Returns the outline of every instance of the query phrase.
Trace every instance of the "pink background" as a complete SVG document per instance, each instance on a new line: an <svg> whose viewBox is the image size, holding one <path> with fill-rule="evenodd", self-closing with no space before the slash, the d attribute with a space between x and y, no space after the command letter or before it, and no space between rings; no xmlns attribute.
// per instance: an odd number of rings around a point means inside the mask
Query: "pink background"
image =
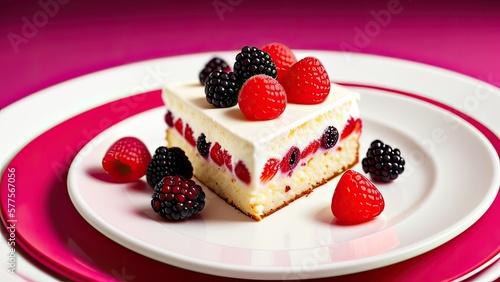
<svg viewBox="0 0 500 282"><path fill-rule="evenodd" d="M281 1L221 0L199 1L192 0L174 1L101 1L59 0L21 1L5 0L0 2L0 80L2 87L0 98L1 108L37 91L63 81L99 70L132 62L159 57L214 50L236 50L245 45L261 46L269 42L278 41L298 49L348 50L362 53L377 54L416 61L456 71L493 84L500 87L500 66L497 52L500 48L500 1L477 0L473 1L450 0L438 1L414 0L356 1ZM391 16L377 20L375 14Z"/></svg>

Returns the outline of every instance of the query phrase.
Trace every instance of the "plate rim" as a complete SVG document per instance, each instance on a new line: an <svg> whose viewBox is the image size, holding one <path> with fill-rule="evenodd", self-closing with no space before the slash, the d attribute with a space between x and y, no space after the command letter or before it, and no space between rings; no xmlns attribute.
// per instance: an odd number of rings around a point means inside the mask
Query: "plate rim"
<svg viewBox="0 0 500 282"><path fill-rule="evenodd" d="M8 106L0 111L0 121L4 121L11 116L15 109L26 106L32 106L38 102L34 97L45 96L47 91L51 90L58 87L62 84L69 83L73 83L79 80L83 77L92 76L107 71L111 71L119 68L128 67L132 65L140 65L149 64L148 62L182 57L195 55L232 52L234 51L209 51L206 52L187 54L154 59L127 64L114 67L71 79L57 84L23 98ZM453 79L464 80L469 83L489 84L483 81L449 70L429 65L403 59L393 58L385 56L368 54L355 53L349 55L356 58L367 57L375 57L382 60L389 60L405 66L403 67L414 67L419 64L426 69L431 68L442 75L451 75ZM26 145L42 133L38 132L30 132L30 134L23 136L23 140L14 146L10 147L6 146L9 150L11 154L3 155L0 159L1 166L4 171L12 159ZM79 105L78 109L66 114L65 119L58 122L63 122L63 121L86 110L79 107L83 105ZM307 50L307 52L322 52L330 54L341 54L346 52L333 51L329 50ZM456 102L456 96L448 96L444 104L450 105ZM116 95L108 98L106 101L98 101L101 103L114 101L118 97L124 98L125 96ZM475 113L470 114L476 119ZM496 89L496 86L491 85L489 86ZM426 98L427 93L422 93ZM499 135L494 135L497 140ZM494 94L498 94L497 90ZM490 131L492 129L487 127ZM436 99L436 97L431 98Z"/></svg>
<svg viewBox="0 0 500 282"><path fill-rule="evenodd" d="M128 237L124 232L125 231L115 227L112 222L107 222L97 211L88 208L85 201L81 196L75 180L79 173L74 169L86 158L79 153L70 167L67 181L70 198L74 205L87 222L106 236L125 247L148 257L186 269L203 269L206 274L215 274L235 278L270 279L278 279L284 272L288 272L297 266L271 268L267 267L247 265L230 265L214 261L191 258L181 254L168 254L150 251L157 249L151 242L145 242L141 239ZM373 262L371 257L355 260L362 262L352 265L354 261L344 261L336 264L345 266L349 270L363 265L363 262L380 267L399 262L427 252L447 242L457 236L476 222L492 204L497 194L496 182L500 182L500 164L493 171L492 179L484 196L478 205L471 210L471 215L464 220L454 223L443 230L429 237L430 241L424 244L413 243L393 253L389 251L390 255L382 261ZM497 152L485 135L466 120L457 116L460 121L460 126L464 126L469 134L479 141L490 157ZM392 95L397 93L391 93L389 99L402 99L409 104L417 104L417 107L430 108L425 110L441 114L449 111L446 109L422 100L409 96ZM331 272L340 273L333 276L349 274L356 272L370 270L377 267L363 268L357 271L347 271L341 267L329 269L330 264L319 264L317 273L308 278L324 278L330 276L322 276ZM127 122L139 116L135 116L116 124L94 137L100 139L106 135L116 135L116 131L124 127ZM138 115L146 115L152 111L160 111L161 107L144 112ZM81 149L88 154L88 148L94 145L88 144ZM365 85L359 87L373 88ZM260 273L255 277L250 275Z"/></svg>
<svg viewBox="0 0 500 282"><path fill-rule="evenodd" d="M151 68L157 67L162 61L180 60L184 58L211 57L215 54L224 57L234 57L237 51L233 50L214 50L175 55L145 60L119 65L82 75L50 86L35 92L12 103L0 111L0 122L10 120L12 115L26 107L34 108L46 96L55 92L58 98L64 97L61 93L65 87L74 87L74 84L81 84L83 80L99 80L100 77L115 76L119 73L127 74L127 69L130 73L134 69L142 68L138 72L143 78L151 74ZM72 103L72 107L63 107L56 103L54 112L58 117L47 120L41 119L35 120L38 130L33 130L28 134L24 135L18 142L8 144L15 149L4 155L0 155L0 163L2 172L5 166L12 157L32 140L47 130L61 122L92 108L122 98L162 88L165 83L157 79L151 84L138 83L136 78L132 83L140 84L141 91L124 87L108 96L97 96L98 100L91 103L78 100L66 100ZM463 83L487 88L487 91L500 98L500 88L486 82L449 69L400 58L396 58L383 55L319 49L294 49L298 58L313 54L320 54L331 57L341 57L349 63L367 62L372 63L387 62L399 68L411 69L420 72L432 72L433 75L459 81ZM500 132L493 131L492 124L496 121L488 116L477 118L478 112L474 112L471 116L489 129L495 136L500 138ZM433 96L432 99L453 108L458 101L450 102L458 95L442 95L437 97ZM384 81L383 83L377 82L369 84L407 92L407 87L398 87L395 81ZM14 128L11 123L5 123L1 126L11 132ZM341 76L340 80L345 83L353 83L360 82L355 79L344 79ZM10 146L3 146L5 141L0 139L0 145L5 148ZM324 60L325 67L330 67L330 63ZM418 94L428 98L428 95ZM21 134L27 130L20 130ZM99 83L87 83L93 85Z"/></svg>

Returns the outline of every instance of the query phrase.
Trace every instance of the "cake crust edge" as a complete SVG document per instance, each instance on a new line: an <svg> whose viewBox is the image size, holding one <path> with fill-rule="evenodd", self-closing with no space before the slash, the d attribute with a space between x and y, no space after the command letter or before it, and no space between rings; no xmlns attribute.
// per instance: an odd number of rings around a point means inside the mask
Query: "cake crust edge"
<svg viewBox="0 0 500 282"><path fill-rule="evenodd" d="M265 213L259 218L253 215L247 215L253 218L254 220L259 221L270 215L271 215L276 212L287 206L293 202L299 199L299 198L306 197L313 192L317 188L329 182L329 181L345 172L346 170L350 169L356 165L359 161L359 152L357 152L355 158L355 159L352 163L348 164L341 169L342 170L337 171L331 176L322 180L322 181L318 182L309 189L304 191L300 194L297 194L297 196L284 203L280 206ZM360 145L358 140L358 147Z"/></svg>

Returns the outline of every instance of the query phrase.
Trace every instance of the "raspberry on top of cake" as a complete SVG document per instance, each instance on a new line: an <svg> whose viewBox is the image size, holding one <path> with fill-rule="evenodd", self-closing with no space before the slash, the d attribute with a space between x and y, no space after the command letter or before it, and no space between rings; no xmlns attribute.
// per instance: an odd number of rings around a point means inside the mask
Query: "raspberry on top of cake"
<svg viewBox="0 0 500 282"><path fill-rule="evenodd" d="M167 124L167 145L182 148L193 165L194 175L212 191L245 214L258 221L289 204L352 166L358 162L359 139L362 127L358 104L360 95L332 82L318 58L308 57L298 60L286 46L277 44L260 49L246 46L236 55L233 70L221 59L211 60L200 74L200 81L168 84L163 90L163 97L167 110L165 119Z"/></svg>

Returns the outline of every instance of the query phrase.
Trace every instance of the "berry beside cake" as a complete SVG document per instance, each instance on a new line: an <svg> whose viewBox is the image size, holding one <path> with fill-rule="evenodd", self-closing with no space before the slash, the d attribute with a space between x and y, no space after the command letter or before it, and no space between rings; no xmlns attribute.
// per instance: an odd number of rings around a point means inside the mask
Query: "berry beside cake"
<svg viewBox="0 0 500 282"><path fill-rule="evenodd" d="M255 220L259 221L282 208L355 165L359 158L359 139L362 127L358 104L359 94L331 82L324 68L316 58L307 57L297 61L292 52L283 45L271 44L260 49L253 47L244 47L236 57L233 72L226 65L221 65L221 61L207 63L211 70L204 69L200 74L200 81L168 84L163 90L162 96L167 109L165 120L168 126L166 138L168 147L179 147L184 151L192 164L196 178L228 203Z"/></svg>

